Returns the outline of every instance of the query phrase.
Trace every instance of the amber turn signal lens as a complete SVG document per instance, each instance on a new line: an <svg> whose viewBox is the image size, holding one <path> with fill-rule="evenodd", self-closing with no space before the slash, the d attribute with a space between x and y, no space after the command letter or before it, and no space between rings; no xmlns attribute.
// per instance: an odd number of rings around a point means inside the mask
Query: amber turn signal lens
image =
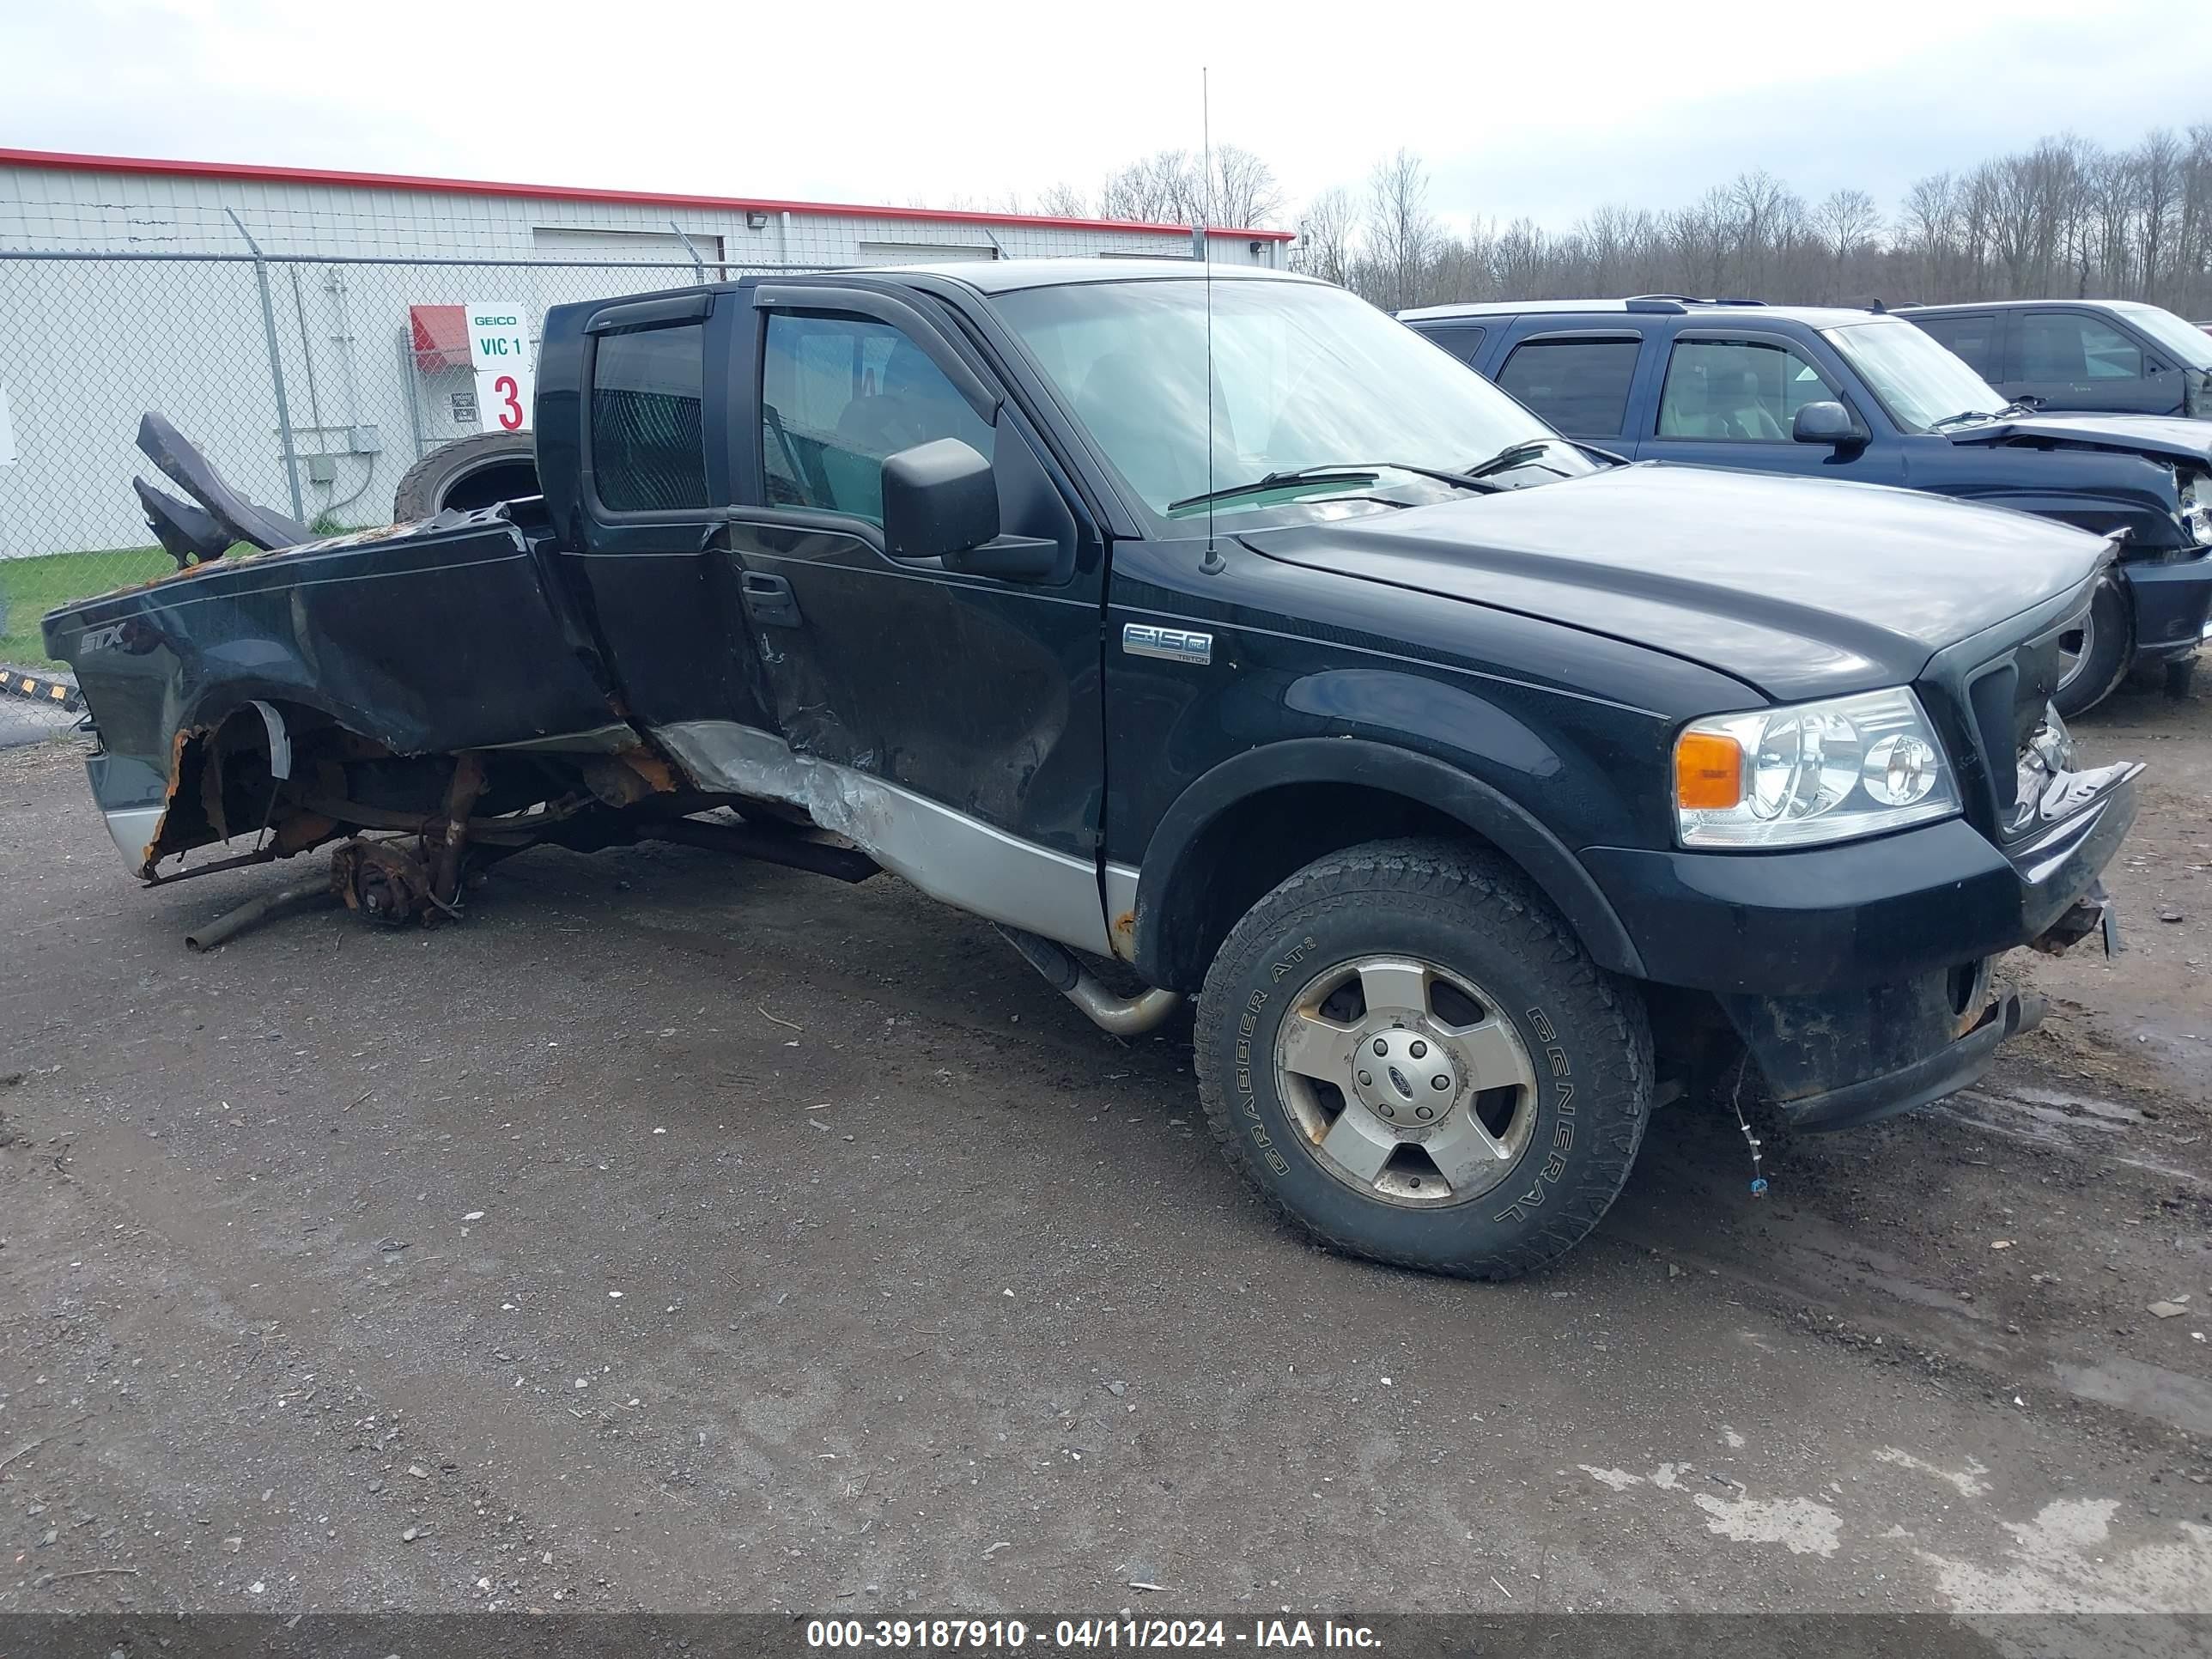
<svg viewBox="0 0 2212 1659"><path fill-rule="evenodd" d="M1691 732L1684 734L1678 741L1675 752L1676 791L1679 807L1695 809L1724 809L1736 806L1742 799L1743 750L1734 738L1716 733Z"/></svg>

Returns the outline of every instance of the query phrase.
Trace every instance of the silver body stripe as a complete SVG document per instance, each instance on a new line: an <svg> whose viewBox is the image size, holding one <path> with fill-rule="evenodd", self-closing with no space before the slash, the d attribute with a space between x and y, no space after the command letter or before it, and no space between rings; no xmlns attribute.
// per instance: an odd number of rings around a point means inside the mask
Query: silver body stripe
<svg viewBox="0 0 2212 1659"><path fill-rule="evenodd" d="M159 804L149 806L107 811L103 815L110 835L135 873L144 863L147 847L156 833L166 808Z"/></svg>
<svg viewBox="0 0 2212 1659"><path fill-rule="evenodd" d="M890 870L933 897L989 920L1018 927L1074 948L1106 955L1110 950L1097 870L1091 864L1028 842L912 791L853 768L797 753L779 736L732 722L686 721L653 728L653 732L700 787L799 806L818 826L848 838Z"/></svg>

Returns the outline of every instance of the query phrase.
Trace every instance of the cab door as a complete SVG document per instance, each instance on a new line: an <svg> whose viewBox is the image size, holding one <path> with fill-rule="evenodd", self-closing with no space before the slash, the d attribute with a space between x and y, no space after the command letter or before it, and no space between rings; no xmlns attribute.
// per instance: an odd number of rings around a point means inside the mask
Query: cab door
<svg viewBox="0 0 2212 1659"><path fill-rule="evenodd" d="M1753 329L1680 329L1668 345L1649 434L1636 446L1636 458L1894 485L1904 480L1903 453L1884 426L1875 425L1840 368L1821 348L1776 333ZM1792 434L1796 411L1808 403L1839 402L1851 413L1868 441L1844 445L1796 441Z"/></svg>
<svg viewBox="0 0 2212 1659"><path fill-rule="evenodd" d="M2082 308L2024 309L2014 314L2008 395L2035 397L2053 410L2168 414L2180 411L2185 389L2179 368L2163 352L2108 316Z"/></svg>
<svg viewBox="0 0 2212 1659"><path fill-rule="evenodd" d="M817 821L854 837L890 867L947 902L1087 949L1107 948L1097 869L1103 779L1103 712L1099 678L1103 542L1028 423L971 344L921 295L864 287L849 277L764 285L754 293L755 400L733 397L733 406L756 409L750 500L732 513L722 541L738 561L750 640L764 674L779 743L750 747L772 764L786 755ZM889 556L883 540L882 463L900 450L942 438L959 439L990 459L998 482L1002 533L1048 540L1060 550L1054 571L1034 580L981 576Z"/></svg>
<svg viewBox="0 0 2212 1659"><path fill-rule="evenodd" d="M656 732L706 720L773 726L773 714L744 622L736 562L711 544L734 493L721 389L732 343L732 314L750 320L741 294L703 289L689 293L611 302L594 310L582 325L581 447L576 464L590 533L568 539L567 556L608 653L632 723Z"/></svg>

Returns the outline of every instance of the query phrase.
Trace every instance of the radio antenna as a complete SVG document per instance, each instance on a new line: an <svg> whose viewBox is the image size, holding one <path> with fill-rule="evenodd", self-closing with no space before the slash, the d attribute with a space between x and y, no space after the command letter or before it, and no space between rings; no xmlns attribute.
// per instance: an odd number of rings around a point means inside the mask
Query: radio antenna
<svg viewBox="0 0 2212 1659"><path fill-rule="evenodd" d="M1195 252L1201 261L1206 337L1206 545L1200 569L1206 574L1217 574L1226 567L1216 547L1214 527L1214 408L1215 396L1211 295L1211 259L1210 233L1213 204L1214 177L1211 165L1209 70L1201 65L1202 192Z"/></svg>

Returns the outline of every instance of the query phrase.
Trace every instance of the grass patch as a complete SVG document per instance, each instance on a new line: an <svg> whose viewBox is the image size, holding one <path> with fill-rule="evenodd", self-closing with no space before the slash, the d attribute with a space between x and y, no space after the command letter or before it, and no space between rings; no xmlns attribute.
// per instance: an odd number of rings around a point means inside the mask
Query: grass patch
<svg viewBox="0 0 2212 1659"><path fill-rule="evenodd" d="M0 662L28 668L61 667L46 656L41 631L42 615L57 606L147 580L174 568L174 561L159 547L92 550L0 560L0 596L5 596L7 614L0 633Z"/></svg>

